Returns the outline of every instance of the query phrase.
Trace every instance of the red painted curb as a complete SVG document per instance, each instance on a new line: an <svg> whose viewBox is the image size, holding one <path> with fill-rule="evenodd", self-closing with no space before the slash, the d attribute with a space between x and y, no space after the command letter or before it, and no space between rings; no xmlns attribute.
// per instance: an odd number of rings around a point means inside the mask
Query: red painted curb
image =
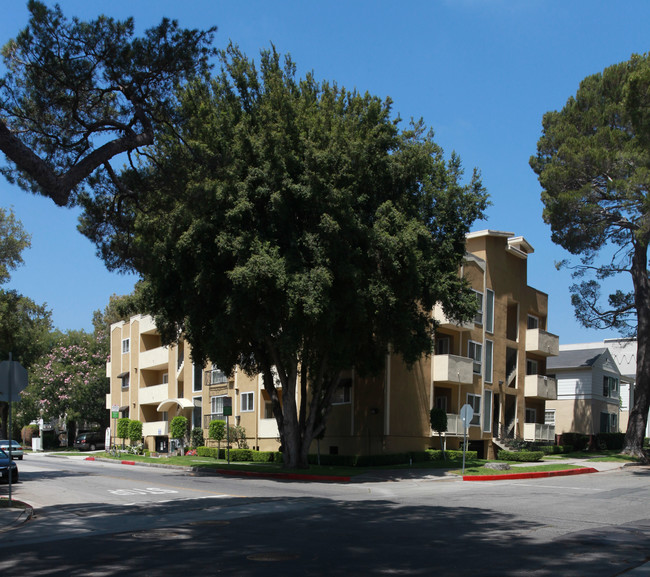
<svg viewBox="0 0 650 577"><path fill-rule="evenodd" d="M463 476L463 481L490 481L495 480L520 479L545 478L559 476L566 476L599 472L594 468L581 468L577 469L572 469L556 471L550 471L523 473L516 473L496 475L479 475L473 476L469 475Z"/></svg>
<svg viewBox="0 0 650 577"><path fill-rule="evenodd" d="M95 457L87 457L83 460L91 461L95 461Z"/></svg>
<svg viewBox="0 0 650 577"><path fill-rule="evenodd" d="M135 461L121 461L121 464L130 465L135 465Z"/></svg>
<svg viewBox="0 0 650 577"><path fill-rule="evenodd" d="M218 469L217 473L225 475L278 479L298 480L317 481L325 481L346 482L350 482L350 477L339 476L314 475L295 473L273 473L251 472L236 470L226 470Z"/></svg>

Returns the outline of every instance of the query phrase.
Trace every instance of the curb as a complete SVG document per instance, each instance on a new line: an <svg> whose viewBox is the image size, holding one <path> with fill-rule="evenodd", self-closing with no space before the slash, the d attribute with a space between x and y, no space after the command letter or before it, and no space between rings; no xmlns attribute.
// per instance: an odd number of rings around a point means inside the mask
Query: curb
<svg viewBox="0 0 650 577"><path fill-rule="evenodd" d="M560 476L567 476L591 473L595 473L599 470L589 467L584 468L553 471L545 471L525 473L516 473L489 475L478 475L474 476L468 475L463 476L463 481L485 481L502 480L523 479L544 478Z"/></svg>
<svg viewBox="0 0 650 577"><path fill-rule="evenodd" d="M26 503L12 499L12 503L14 506L2 510L9 510L13 513L15 510L16 516L6 525L0 527L0 533L11 530L13 527L24 524L34 516L34 511L32 506Z"/></svg>

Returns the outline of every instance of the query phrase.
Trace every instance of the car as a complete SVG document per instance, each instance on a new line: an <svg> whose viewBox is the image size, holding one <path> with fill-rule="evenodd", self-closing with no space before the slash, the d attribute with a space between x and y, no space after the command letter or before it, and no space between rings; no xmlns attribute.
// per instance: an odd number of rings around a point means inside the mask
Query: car
<svg viewBox="0 0 650 577"><path fill-rule="evenodd" d="M11 479L12 483L18 483L19 477L18 468L16 464L9 456L5 451L0 449L0 478L4 481L9 482L9 478L10 470L12 475Z"/></svg>
<svg viewBox="0 0 650 577"><path fill-rule="evenodd" d="M11 458L16 459L22 460L24 455L23 447L17 441L13 440L11 442ZM6 440L0 440L0 448L8 454L10 453L9 449L10 441Z"/></svg>
<svg viewBox="0 0 650 577"><path fill-rule="evenodd" d="M74 442L74 448L81 450L89 450L93 451L97 449L105 449L105 437L104 433L98 432L87 432L79 435Z"/></svg>

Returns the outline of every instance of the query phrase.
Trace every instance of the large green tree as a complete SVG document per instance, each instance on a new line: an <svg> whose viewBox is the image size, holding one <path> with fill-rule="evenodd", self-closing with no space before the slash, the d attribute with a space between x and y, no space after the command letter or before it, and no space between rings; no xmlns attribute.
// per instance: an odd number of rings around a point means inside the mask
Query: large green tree
<svg viewBox="0 0 650 577"><path fill-rule="evenodd" d="M448 161L421 122L400 130L398 120L391 116L391 102L315 80L312 74L298 80L293 62L271 50L262 52L259 68L233 45L222 56L222 72L209 83L196 83L182 93L176 131L150 149L139 167L122 175L132 194L122 197L122 211L111 213L114 197L87 199L83 231L97 243L109 267L138 271L144 278L144 294L165 340L172 341L182 332L191 343L195 362L208 358L228 372L238 365L250 373L262 373L281 437L287 467L306 466L310 443L324 428L341 370L353 367L361 375L381 370L389 347L411 364L431 350L434 325L430 310L439 301L452 318L469 318L475 307L475 299L458 275L469 226L481 215L488 200L477 173L464 185L460 161L455 154Z"/></svg>
<svg viewBox="0 0 650 577"><path fill-rule="evenodd" d="M49 332L51 328L51 314L45 306L40 305L13 290L0 289L0 360L7 360L10 354L26 368L45 351L49 341ZM13 211L0 208L0 284L8 282L10 278L10 271L23 263L22 251L30 246L30 237L24 229L21 222L15 218ZM0 438L8 438L7 428L9 403L0 401Z"/></svg>
<svg viewBox="0 0 650 577"><path fill-rule="evenodd" d="M106 373L107 352L95 335L80 331L70 331L53 336L53 343L49 351L31 365L29 384L21 398L21 410L27 421L37 418L41 415L47 420L65 418L69 431L69 438L73 438L75 425L84 421L105 426L109 423L105 403L106 395L109 390L109 382Z"/></svg>
<svg viewBox="0 0 650 577"><path fill-rule="evenodd" d="M570 98L562 110L545 113L543 120L543 134L537 144L537 155L531 158L531 166L538 175L543 191L544 219L551 227L553 241L581 259L572 265L578 281L571 289L577 317L587 327L620 329L625 335L637 334L637 363L635 396L624 444L624 452L641 456L650 400L650 283L648 277L648 245L650 238L650 63L648 55L633 55L630 60L610 67L583 80L575 96ZM616 287L606 299L601 296L603 281L620 276L631 280L631 291Z"/></svg>
<svg viewBox="0 0 650 577"><path fill-rule="evenodd" d="M84 187L97 171L117 182L110 160L119 155L153 144L158 128L173 121L174 88L180 83L208 69L214 27L204 31L181 29L177 22L166 19L140 37L134 36L134 20L117 21L105 16L86 22L66 19L58 5L50 8L41 2L31 0L27 3L30 14L28 26L4 46L2 55L7 72L0 80L0 149L9 161L2 171L9 179L27 189L46 196L61 206L73 203L77 192Z"/></svg>

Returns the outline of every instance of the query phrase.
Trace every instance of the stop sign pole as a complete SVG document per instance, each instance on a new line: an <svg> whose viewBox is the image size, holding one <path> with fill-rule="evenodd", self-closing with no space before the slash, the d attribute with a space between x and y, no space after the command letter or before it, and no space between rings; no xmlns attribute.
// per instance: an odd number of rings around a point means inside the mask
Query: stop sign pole
<svg viewBox="0 0 650 577"><path fill-rule="evenodd" d="M469 424L473 417L474 413L472 406L468 404L464 404L460 411L460 418L463 423L464 427L463 458L462 476L463 474L464 476L466 455L467 441L467 431Z"/></svg>
<svg viewBox="0 0 650 577"><path fill-rule="evenodd" d="M8 413L8 427L9 453L8 490L8 499L10 505L12 498L12 476L13 478L11 463L13 462L12 439L12 408L11 404L14 400L14 395L26 388L28 383L27 372L18 361L12 361L12 353L9 353L9 359L0 363L0 396L3 396L6 388L7 393Z"/></svg>

